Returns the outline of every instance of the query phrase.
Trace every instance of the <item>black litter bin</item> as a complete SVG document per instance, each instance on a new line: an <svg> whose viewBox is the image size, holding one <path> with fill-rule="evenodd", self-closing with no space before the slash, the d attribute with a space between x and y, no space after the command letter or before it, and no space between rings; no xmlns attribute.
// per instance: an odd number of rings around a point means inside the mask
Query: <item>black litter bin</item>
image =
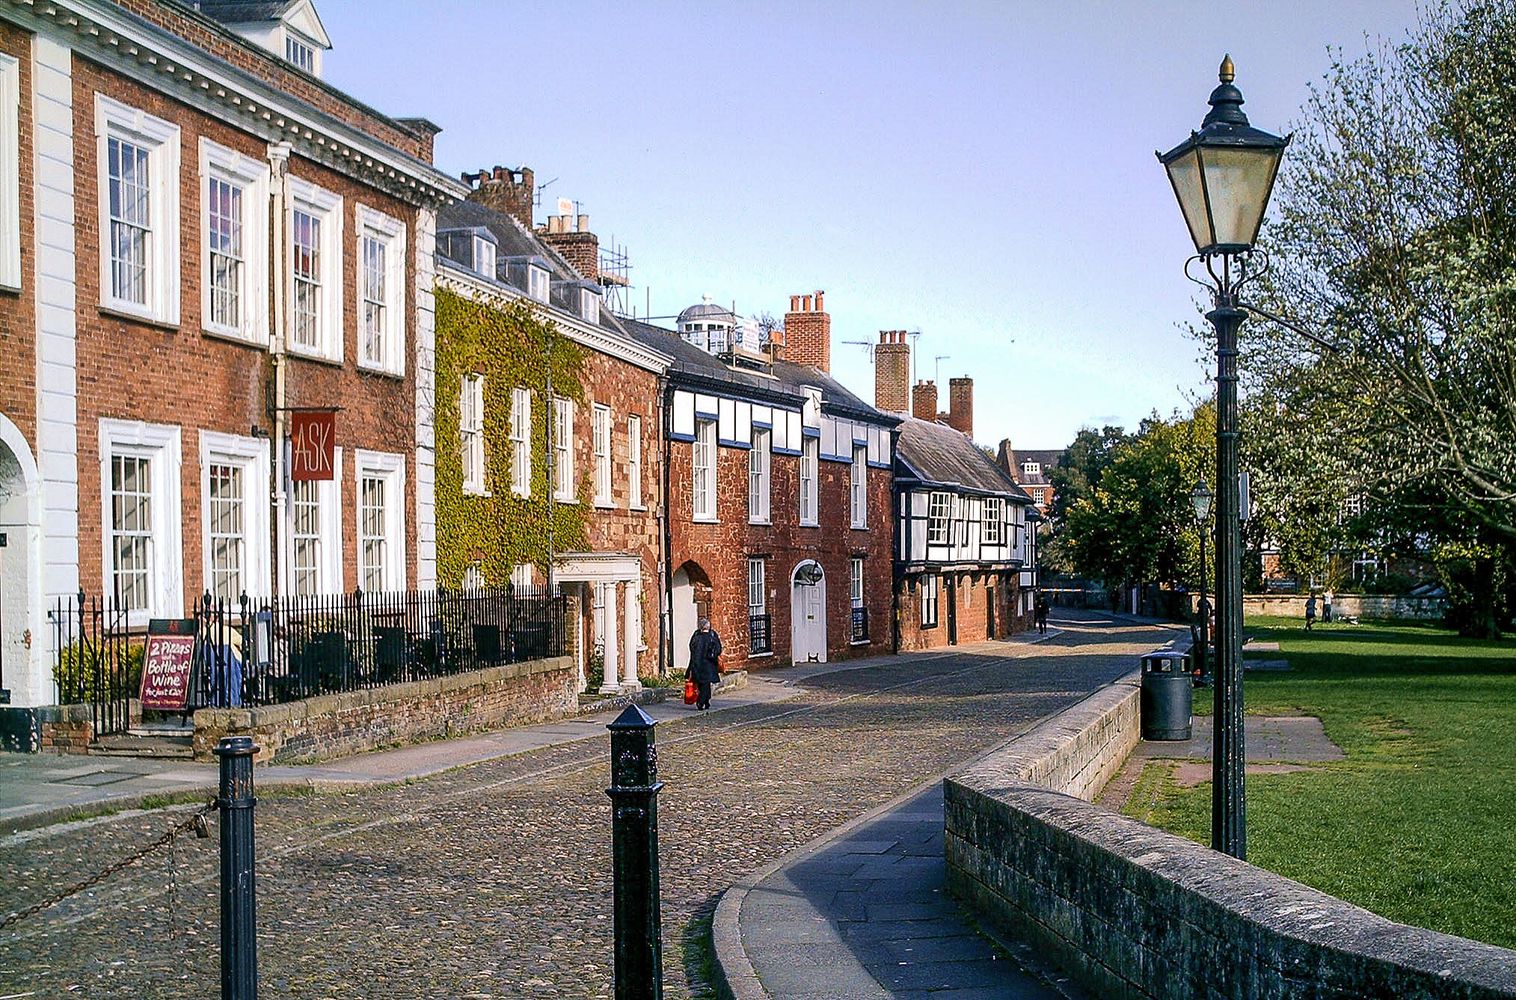
<svg viewBox="0 0 1516 1000"><path fill-rule="evenodd" d="M1142 739L1152 741L1183 741L1191 738L1191 719L1193 687L1189 655L1168 648L1144 655L1141 659L1140 721Z"/></svg>

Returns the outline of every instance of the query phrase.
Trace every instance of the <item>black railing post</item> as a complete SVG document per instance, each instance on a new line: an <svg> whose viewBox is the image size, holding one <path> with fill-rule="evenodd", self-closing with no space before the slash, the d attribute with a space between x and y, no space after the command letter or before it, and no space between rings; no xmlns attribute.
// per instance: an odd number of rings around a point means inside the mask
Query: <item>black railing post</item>
<svg viewBox="0 0 1516 1000"><path fill-rule="evenodd" d="M221 738L214 752L220 759L220 793L216 804L221 813L220 859L221 865L221 962L222 1000L256 1000L257 986L254 850L254 832L253 755L259 750L250 736Z"/></svg>
<svg viewBox="0 0 1516 1000"><path fill-rule="evenodd" d="M607 791L613 802L614 990L615 1000L662 1000L660 881L657 836L657 796L663 785L657 779L657 758L653 731L656 723L636 705L631 705L607 727L611 733L611 786Z"/></svg>

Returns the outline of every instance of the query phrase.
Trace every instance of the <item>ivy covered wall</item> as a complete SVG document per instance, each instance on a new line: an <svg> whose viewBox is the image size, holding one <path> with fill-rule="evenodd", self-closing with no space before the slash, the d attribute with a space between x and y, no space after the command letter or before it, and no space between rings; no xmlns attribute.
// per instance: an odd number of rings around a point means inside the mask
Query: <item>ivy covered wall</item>
<svg viewBox="0 0 1516 1000"><path fill-rule="evenodd" d="M575 430L587 425L583 379L586 350L561 334L533 303L501 297L481 302L441 287L436 294L436 373L435 377L436 505L438 580L444 586L460 586L471 562L479 561L487 585L503 585L515 564L530 563L545 571L549 557L549 525L555 552L580 550L586 546L585 505L552 502L546 446L551 411L546 390L550 372L554 395L576 401ZM464 493L460 400L463 377L477 373L484 377L485 496ZM511 491L510 392L519 386L531 391L530 424L531 486L528 498ZM588 496L588 475L579 484L578 496Z"/></svg>

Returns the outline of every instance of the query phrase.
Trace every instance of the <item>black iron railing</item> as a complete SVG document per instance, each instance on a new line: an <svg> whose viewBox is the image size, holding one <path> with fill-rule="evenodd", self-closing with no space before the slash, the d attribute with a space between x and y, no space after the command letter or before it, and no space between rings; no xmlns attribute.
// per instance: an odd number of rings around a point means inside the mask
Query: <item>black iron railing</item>
<svg viewBox="0 0 1516 1000"><path fill-rule="evenodd" d="M142 651L140 639L134 644L127 627L126 613L114 608L97 596L89 596L82 589L74 597L58 598L50 614L54 637L54 673L60 704L90 704L94 732L97 736L126 732L130 725L130 699L136 696L141 675Z"/></svg>
<svg viewBox="0 0 1516 1000"><path fill-rule="evenodd" d="M749 615L749 655L757 655L771 653L772 649L770 618L768 614L756 615Z"/></svg>
<svg viewBox="0 0 1516 1000"><path fill-rule="evenodd" d="M197 640L186 709L277 704L326 693L336 693L433 678L506 663L564 655L564 599L534 591L480 588L470 589L298 596L230 601L205 594L194 609ZM129 633L124 615L109 613L96 598L86 602L82 593L78 605L61 601L54 620L58 633L60 701L107 704L109 713L119 711L125 729L126 699L137 694L142 637Z"/></svg>
<svg viewBox="0 0 1516 1000"><path fill-rule="evenodd" d="M867 642L869 638L868 615L866 606L853 606L851 610L850 641L856 643Z"/></svg>

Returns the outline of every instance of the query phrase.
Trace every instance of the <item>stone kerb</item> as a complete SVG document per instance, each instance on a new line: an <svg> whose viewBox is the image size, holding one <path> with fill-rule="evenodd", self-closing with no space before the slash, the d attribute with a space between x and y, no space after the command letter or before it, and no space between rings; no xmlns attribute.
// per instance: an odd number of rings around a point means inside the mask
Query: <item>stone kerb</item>
<svg viewBox="0 0 1516 1000"><path fill-rule="evenodd" d="M945 782L948 887L1000 930L1050 949L1098 995L1134 998L1458 997L1467 998L1516 997L1516 952L1387 920L1349 903L1093 805L1090 799L1138 739L1137 688L1134 674L1092 696Z"/></svg>
<svg viewBox="0 0 1516 1000"><path fill-rule="evenodd" d="M195 712L193 746L196 759L208 759L220 737L251 734L260 747L258 761L314 762L399 742L447 737L509 724L529 724L572 714L577 706L574 659L568 655L496 666L437 678L324 695L282 704L252 708L202 709Z"/></svg>

